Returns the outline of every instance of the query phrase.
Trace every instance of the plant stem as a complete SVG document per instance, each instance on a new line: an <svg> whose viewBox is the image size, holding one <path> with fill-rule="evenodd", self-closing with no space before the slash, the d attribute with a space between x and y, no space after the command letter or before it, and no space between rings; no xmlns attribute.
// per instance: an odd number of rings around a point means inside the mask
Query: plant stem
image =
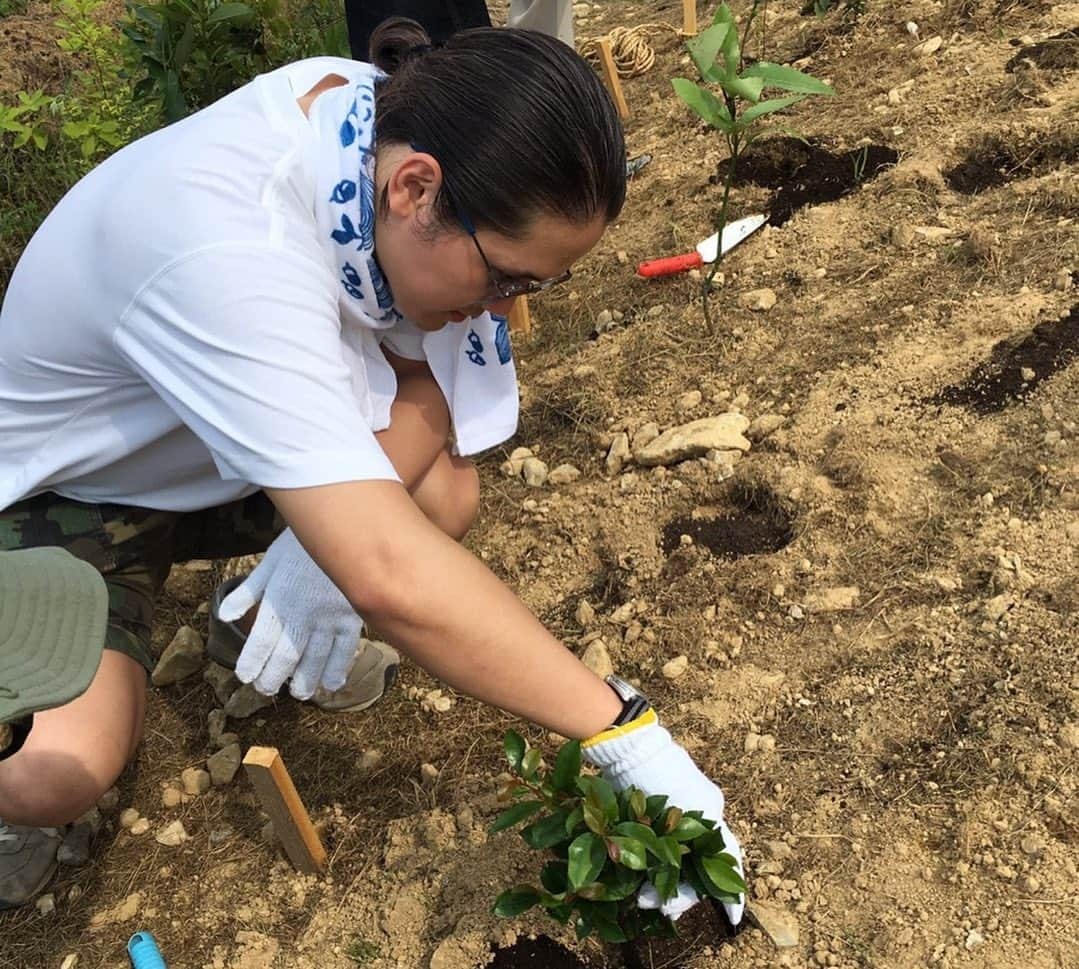
<svg viewBox="0 0 1079 969"><path fill-rule="evenodd" d="M719 270L723 258L722 243L723 232L727 224L730 195L741 145L739 136L735 134L727 138L730 155L727 175L726 176L720 214L717 224L718 239L717 244L717 255L702 284L702 307L709 336L715 336L716 328L712 318L709 300L712 290L713 280ZM734 118L733 99L728 98L728 104Z"/></svg>

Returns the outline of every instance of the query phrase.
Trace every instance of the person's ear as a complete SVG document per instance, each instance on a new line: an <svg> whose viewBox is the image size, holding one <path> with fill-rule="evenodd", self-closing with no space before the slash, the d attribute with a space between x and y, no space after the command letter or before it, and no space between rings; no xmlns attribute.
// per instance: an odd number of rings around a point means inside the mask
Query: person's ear
<svg viewBox="0 0 1079 969"><path fill-rule="evenodd" d="M412 152L404 157L392 174L386 186L388 209L394 216L409 219L422 209L432 209L442 183L442 172L438 161L431 155L421 152Z"/></svg>

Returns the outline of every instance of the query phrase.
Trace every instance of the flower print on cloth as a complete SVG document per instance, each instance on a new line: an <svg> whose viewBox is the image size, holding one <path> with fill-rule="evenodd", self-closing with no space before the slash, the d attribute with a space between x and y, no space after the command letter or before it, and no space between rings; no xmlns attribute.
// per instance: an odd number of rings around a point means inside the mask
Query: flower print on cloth
<svg viewBox="0 0 1079 969"><path fill-rule="evenodd" d="M341 319L345 361L355 374L364 373L356 385L366 387L364 409L375 431L388 427L397 379L378 343L382 339L407 341L409 351L426 360L449 406L458 453L470 455L500 443L515 434L519 409L518 391L506 319L485 313L462 323L449 323L436 332L422 332L396 310L392 290L375 256L376 196L374 131L376 83L383 75L373 66L353 61L339 71L350 83L324 91L312 103L308 117L319 138L315 211L316 230L339 290L337 304Z"/></svg>

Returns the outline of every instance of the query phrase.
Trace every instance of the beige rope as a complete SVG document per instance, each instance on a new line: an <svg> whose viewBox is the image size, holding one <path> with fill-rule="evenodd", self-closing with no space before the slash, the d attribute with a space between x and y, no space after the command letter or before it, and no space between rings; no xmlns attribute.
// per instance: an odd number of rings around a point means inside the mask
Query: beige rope
<svg viewBox="0 0 1079 969"><path fill-rule="evenodd" d="M616 69L620 77L634 77L644 73L652 67L655 61L655 52L649 43L649 35L667 31L679 33L679 29L667 23L649 23L629 28L621 26L613 28L606 36L611 45L612 54ZM599 65L598 39L586 39L579 46L579 54L595 66Z"/></svg>

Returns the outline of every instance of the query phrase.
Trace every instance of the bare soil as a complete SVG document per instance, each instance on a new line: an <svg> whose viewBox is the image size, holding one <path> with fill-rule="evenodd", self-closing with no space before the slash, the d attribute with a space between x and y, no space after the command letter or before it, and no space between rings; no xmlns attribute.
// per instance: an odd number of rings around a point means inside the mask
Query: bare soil
<svg viewBox="0 0 1079 969"><path fill-rule="evenodd" d="M800 103L786 120L816 146L848 161L867 145L894 150L896 163L868 170L846 196L797 208L783 227L762 229L723 265L712 333L703 319L697 278L644 281L633 274L638 261L689 250L714 229L723 147L673 96L669 78L692 70L674 33L655 32L656 65L626 83L630 153L654 158L632 181L625 213L566 286L533 303L534 336L516 343L524 398L520 437L482 462L485 502L469 544L574 651L601 635L620 674L639 680L669 726L727 793L729 821L745 845L751 894L794 920L798 944L781 950L757 927L731 940L691 933L679 955L644 952L643 964L686 967L1063 967L1076 965L1079 581L1079 368L1075 367L1079 197L1079 77L1072 46L1079 5L1031 0L915 0L899 6L871 1L860 19L801 17L797 3L769 4L755 52L831 80L839 96ZM499 890L536 877L539 864L513 832L487 837L497 807L500 735L513 721L462 696L443 714L423 699L438 684L409 666L390 696L366 714L335 717L287 700L229 726L244 743L278 746L331 854L328 876L298 876L261 834L259 806L244 779L165 809L161 789L211 753L205 717L218 703L199 676L152 694L144 751L120 782L120 808L135 806L158 827L181 818L191 839L175 848L130 835L107 813L89 866L61 869L51 915L30 908L0 915L0 968L55 967L75 952L81 968L126 966L125 939L139 927L157 935L170 969L473 969L524 940L493 964L560 966L543 934L590 967L619 966L620 955L529 916L505 923L488 911ZM663 428L734 409L783 419L725 475L707 462L605 471L611 439L653 421ZM160 646L184 623L205 630L204 603L222 570L176 567L156 620ZM577 22L580 40L622 25L681 20L680 3L611 2ZM498 470L511 447L524 444L553 466L570 461L583 473L574 483L533 489ZM17 46L37 36L23 22L0 34L0 91L12 63L47 82L49 61L27 62ZM746 180L732 195L735 218L768 207L778 189ZM741 296L767 286L777 298L770 311L746 309ZM921 56L905 22L943 45ZM663 665L684 654L688 671L668 680ZM531 730L530 740L553 752L557 740ZM597 614L580 624L582 598Z"/></svg>

